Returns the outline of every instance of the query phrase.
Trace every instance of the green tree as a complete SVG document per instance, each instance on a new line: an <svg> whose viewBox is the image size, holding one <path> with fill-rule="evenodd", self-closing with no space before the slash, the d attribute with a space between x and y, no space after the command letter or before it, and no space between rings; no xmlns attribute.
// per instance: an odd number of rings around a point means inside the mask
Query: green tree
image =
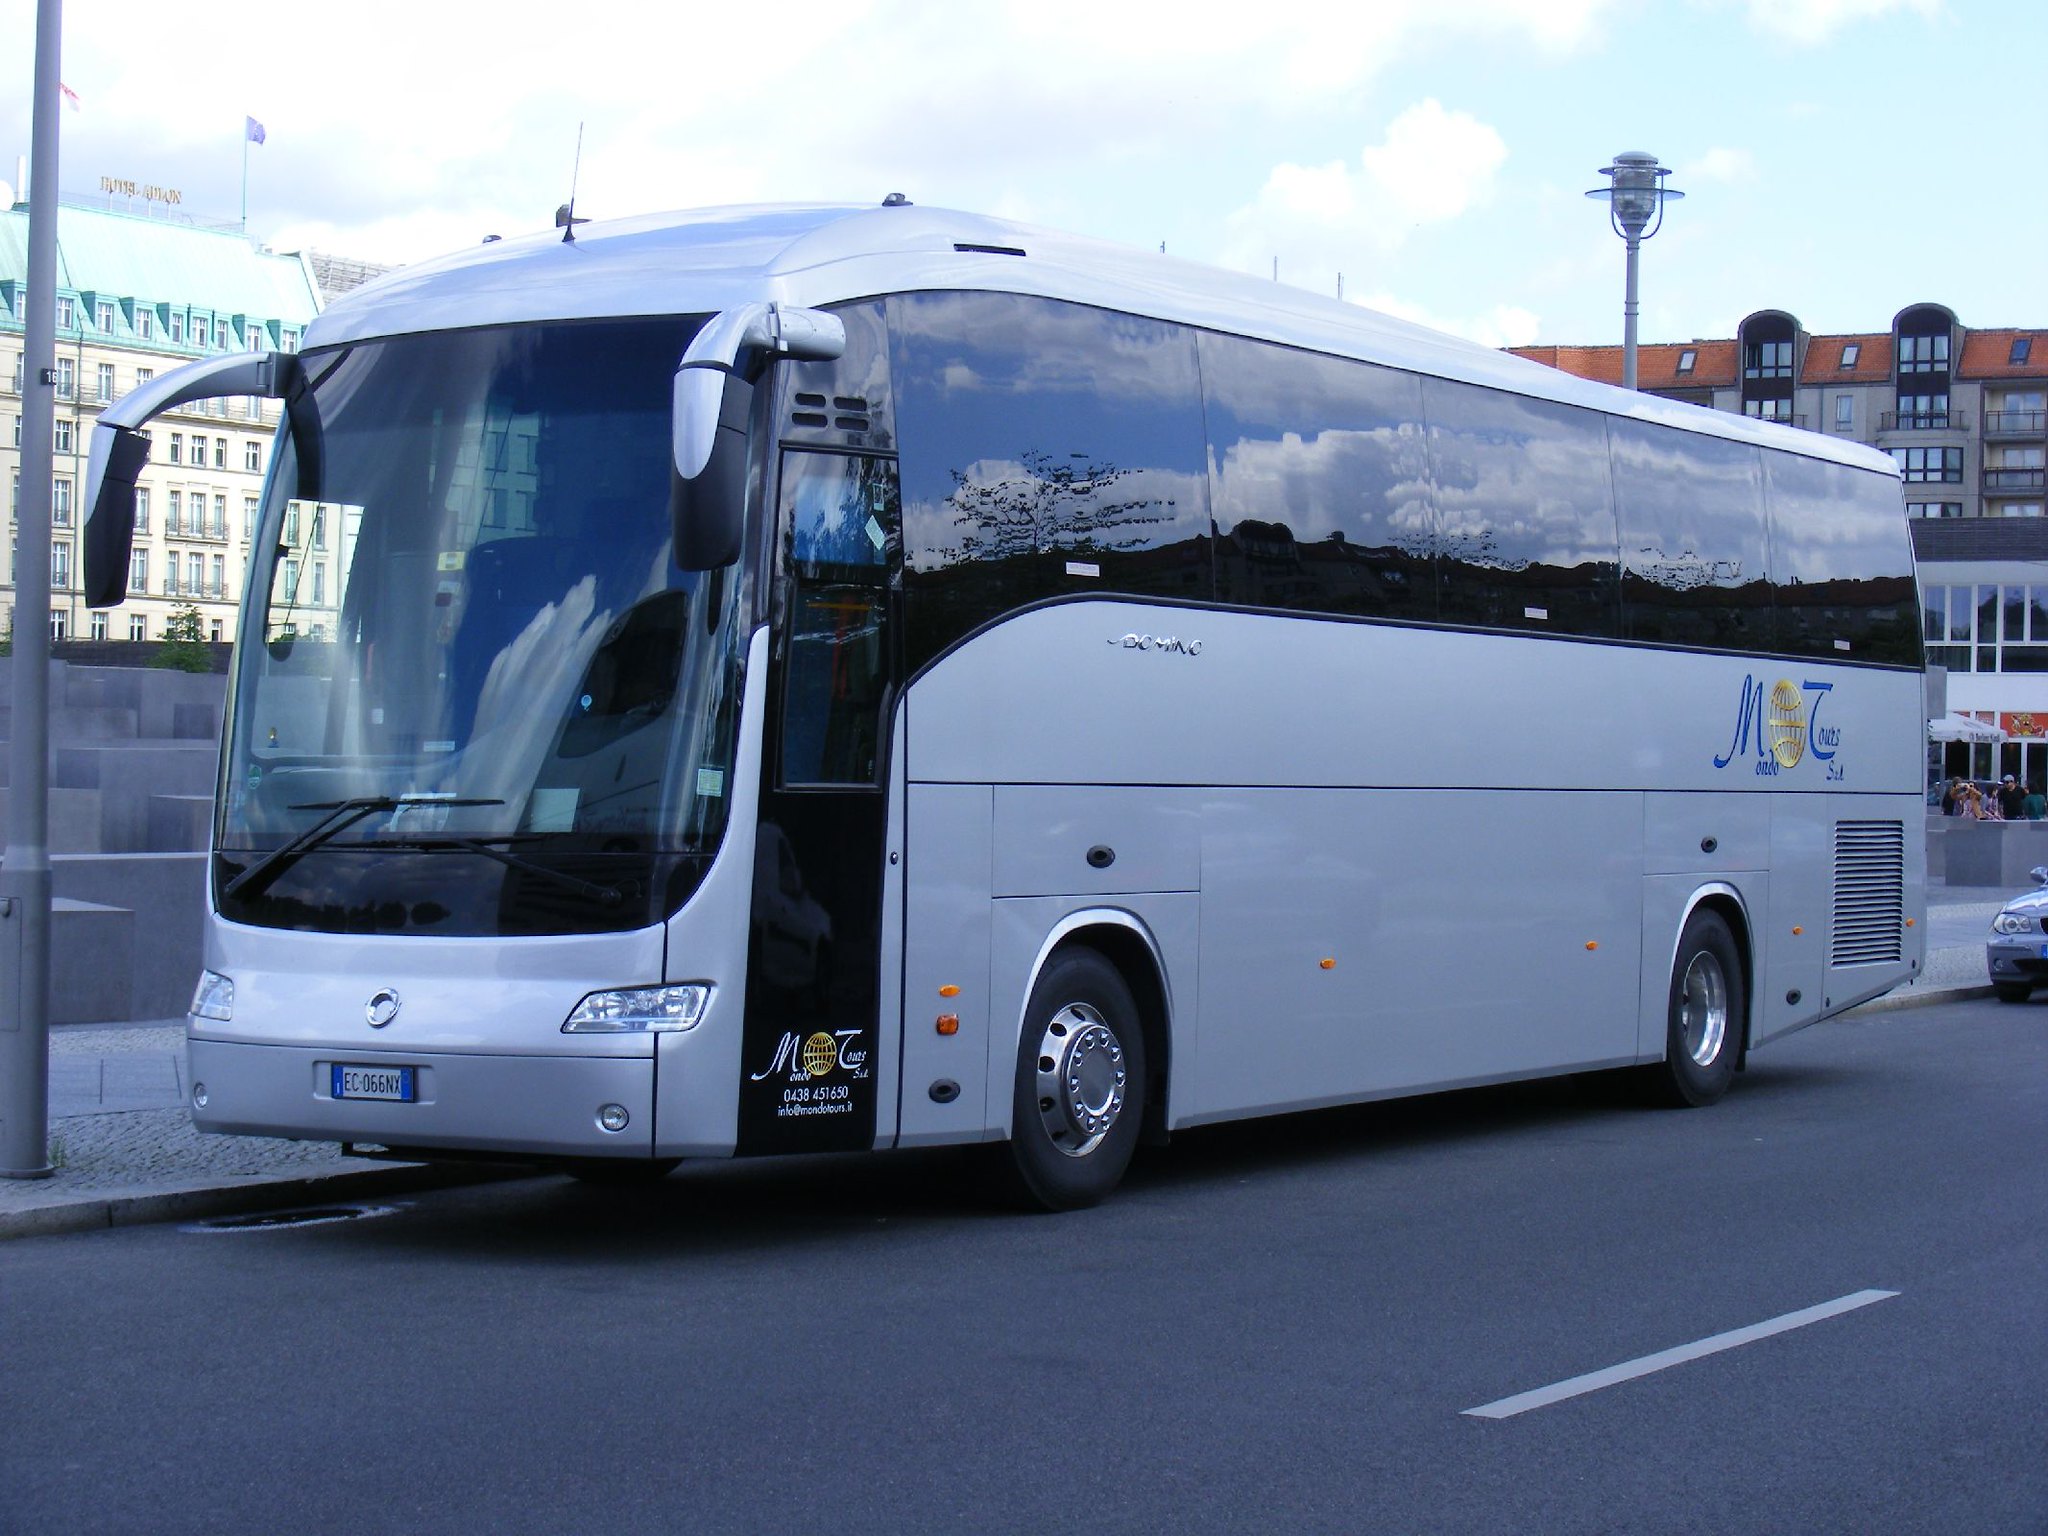
<svg viewBox="0 0 2048 1536"><path fill-rule="evenodd" d="M196 606L188 603L176 608L165 623L163 640L150 662L152 666L189 672L201 673L213 671L212 653L205 637L203 616Z"/></svg>

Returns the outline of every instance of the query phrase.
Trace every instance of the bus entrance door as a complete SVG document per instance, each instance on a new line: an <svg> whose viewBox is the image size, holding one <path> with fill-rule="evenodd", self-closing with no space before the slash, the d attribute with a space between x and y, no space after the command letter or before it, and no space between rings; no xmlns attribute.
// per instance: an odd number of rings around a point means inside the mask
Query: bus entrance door
<svg viewBox="0 0 2048 1536"><path fill-rule="evenodd" d="M738 1139L741 1154L862 1149L875 1144L885 871L888 718L897 687L896 611L902 582L896 463L889 458L786 448L779 480L772 658L751 923Z"/></svg>

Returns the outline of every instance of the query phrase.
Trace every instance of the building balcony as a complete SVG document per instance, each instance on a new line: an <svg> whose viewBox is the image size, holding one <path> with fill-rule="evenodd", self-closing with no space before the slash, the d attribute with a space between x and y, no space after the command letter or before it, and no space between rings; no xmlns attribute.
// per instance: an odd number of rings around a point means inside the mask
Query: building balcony
<svg viewBox="0 0 2048 1536"><path fill-rule="evenodd" d="M2048 434L2048 410L1995 410L1985 412L1982 421L1982 435L1986 439L2040 438Z"/></svg>
<svg viewBox="0 0 2048 1536"><path fill-rule="evenodd" d="M1990 467L1983 470L1983 491L1985 495L2010 495L2042 492L2048 479L2048 470L2041 467Z"/></svg>
<svg viewBox="0 0 2048 1536"><path fill-rule="evenodd" d="M1943 411L1915 412L1888 411L1881 413L1880 432L1947 431L1968 430L1967 413L1959 408Z"/></svg>

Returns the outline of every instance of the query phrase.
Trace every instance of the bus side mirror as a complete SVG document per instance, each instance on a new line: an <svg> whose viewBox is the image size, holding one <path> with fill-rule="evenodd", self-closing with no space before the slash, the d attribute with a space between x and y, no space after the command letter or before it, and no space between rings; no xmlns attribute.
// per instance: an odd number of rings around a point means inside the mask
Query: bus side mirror
<svg viewBox="0 0 2048 1536"><path fill-rule="evenodd" d="M88 608L104 608L119 605L126 597L134 530L137 479L149 458L150 439L146 433L129 427L96 423L89 462L98 473L89 468L88 483L97 483L98 490L87 512L84 543L84 597Z"/></svg>
<svg viewBox="0 0 2048 1536"><path fill-rule="evenodd" d="M705 367L682 369L675 383L677 460L671 475L670 511L675 564L684 571L708 571L732 564L740 558L744 527L748 461L748 431L754 388L736 375ZM693 472L685 474L684 451L686 435Z"/></svg>

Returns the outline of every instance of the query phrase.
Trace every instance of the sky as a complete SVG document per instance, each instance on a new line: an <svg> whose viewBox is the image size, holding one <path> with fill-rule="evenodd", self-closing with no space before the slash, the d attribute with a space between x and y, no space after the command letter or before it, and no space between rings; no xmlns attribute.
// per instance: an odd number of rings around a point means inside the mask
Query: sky
<svg viewBox="0 0 2048 1536"><path fill-rule="evenodd" d="M221 8L74 0L65 9L60 185L66 197L160 215L166 206L106 196L101 177L178 189L177 217L233 224L242 208L246 118L262 123L265 142L246 147L248 230L264 244L397 264L548 225L574 184L578 213L596 218L744 202L878 202L890 192L1267 275L1498 345L1619 343L1625 249L1586 192L1618 151L1656 154L1685 194L1642 254L1642 340L1728 337L1756 309L1789 310L1813 333L1884 331L1909 303L1944 302L1970 327L2048 325L2048 201L2039 194L2038 62L2048 51L2048 5L2029 0L1037 0L779 0L775 5L437 0ZM0 179L19 192L16 158L30 155L35 0L0 1Z"/></svg>

